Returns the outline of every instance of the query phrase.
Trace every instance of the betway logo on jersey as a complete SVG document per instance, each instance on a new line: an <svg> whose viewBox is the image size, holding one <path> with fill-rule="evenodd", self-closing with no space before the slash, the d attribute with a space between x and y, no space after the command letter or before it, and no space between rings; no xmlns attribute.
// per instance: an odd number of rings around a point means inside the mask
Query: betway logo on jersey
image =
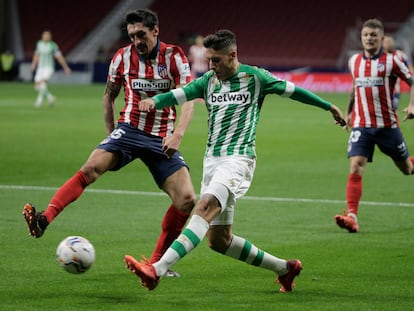
<svg viewBox="0 0 414 311"><path fill-rule="evenodd" d="M244 104L250 101L250 93L248 92L229 92L231 93L226 93L218 94L212 93L210 96L210 103L213 104Z"/></svg>
<svg viewBox="0 0 414 311"><path fill-rule="evenodd" d="M384 81L382 77L360 77L355 79L355 85L358 87L369 87L382 86L384 85Z"/></svg>
<svg viewBox="0 0 414 311"><path fill-rule="evenodd" d="M163 91L168 90L170 89L171 81L167 79L148 80L144 79L133 79L131 80L132 88L133 90L146 91Z"/></svg>

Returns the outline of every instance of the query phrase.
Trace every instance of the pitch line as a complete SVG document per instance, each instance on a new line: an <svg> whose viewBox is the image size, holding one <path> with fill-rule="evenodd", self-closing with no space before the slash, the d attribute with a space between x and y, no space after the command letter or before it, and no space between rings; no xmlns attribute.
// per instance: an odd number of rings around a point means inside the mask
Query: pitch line
<svg viewBox="0 0 414 311"><path fill-rule="evenodd" d="M276 202L305 203L311 203L334 204L340 204L345 206L346 201L342 200L315 199L299 198L264 197L249 196L244 196L239 200L262 201ZM165 192L150 192L136 191L122 190L100 189L93 189L89 188L84 190L87 192L95 193L114 194L131 195L154 196L166 196ZM55 191L59 188L52 187L34 186L10 185L0 185L0 189L9 190L20 190L43 191ZM414 203L392 202L382 202L364 201L359 202L364 205L389 206L414 207Z"/></svg>

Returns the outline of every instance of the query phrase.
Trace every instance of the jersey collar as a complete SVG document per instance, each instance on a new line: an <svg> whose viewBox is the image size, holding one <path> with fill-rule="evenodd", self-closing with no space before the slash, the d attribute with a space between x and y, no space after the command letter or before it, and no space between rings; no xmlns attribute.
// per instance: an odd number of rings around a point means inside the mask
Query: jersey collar
<svg viewBox="0 0 414 311"><path fill-rule="evenodd" d="M366 59L376 60L377 59L383 54L384 50L382 47L381 48L377 54L372 57L369 58L365 56L365 53L363 53L363 58Z"/></svg>
<svg viewBox="0 0 414 311"><path fill-rule="evenodd" d="M157 44L155 48L149 53L148 57L144 57L138 54L140 60L142 61L155 59L160 49L160 41L161 40L157 39Z"/></svg>

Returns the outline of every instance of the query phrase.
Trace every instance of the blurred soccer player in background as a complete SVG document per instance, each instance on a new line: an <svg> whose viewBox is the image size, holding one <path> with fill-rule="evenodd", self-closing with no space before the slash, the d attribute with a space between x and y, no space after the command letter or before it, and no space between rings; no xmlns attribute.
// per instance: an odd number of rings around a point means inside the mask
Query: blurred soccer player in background
<svg viewBox="0 0 414 311"><path fill-rule="evenodd" d="M151 264L144 261L139 262L129 255L124 256L127 267L141 279L143 285L151 290L157 286L160 278L168 269L196 247L207 236L210 246L213 250L230 257L274 272L277 276L277 280L281 285L280 292L290 292L294 286L294 279L302 269L302 263L298 259L287 260L276 257L259 248L244 238L233 234L232 227L236 200L247 192L252 182L256 163L256 153L255 149L256 131L262 105L266 95L275 94L330 111L337 123L344 127L346 122L338 108L309 91L299 87L288 81L279 79L266 70L240 63L238 59L236 37L234 33L228 30L221 30L204 38L205 53L211 70L198 79L191 82L181 89L168 92L140 102L140 109L147 111L152 109L181 104L196 98L204 98L208 113L208 138L203 166L203 175L200 199L187 226L158 262ZM272 217L275 225L283 220Z"/></svg>
<svg viewBox="0 0 414 311"><path fill-rule="evenodd" d="M385 51L386 52L390 53L394 53L395 52L400 58L408 67L412 73L414 72L414 68L409 58L406 53L405 53L401 50L396 48L396 46L394 38L390 35L384 35L383 42L383 47ZM395 84L393 96L393 104L395 109L397 110L399 106L400 101L401 89L401 80L399 79L398 78Z"/></svg>
<svg viewBox="0 0 414 311"><path fill-rule="evenodd" d="M399 126L399 120L393 105L393 92L397 77L406 82L411 88L408 106L403 110L406 114L403 121L414 118L414 97L413 76L409 69L396 53L387 53L381 48L384 35L384 26L378 19L370 19L364 22L361 32L361 40L364 52L353 55L349 60L349 69L353 78L354 85L347 112L347 122L352 128L348 144L348 156L350 163L350 170L346 188L347 210L343 214L335 216L336 224L352 233L360 231L357 217L360 200L362 193L362 177L368 162L372 162L376 144L382 152L390 157L401 172L405 175L413 174L414 168L414 157L410 158L408 149Z"/></svg>
<svg viewBox="0 0 414 311"><path fill-rule="evenodd" d="M187 165L178 150L180 143L193 115L193 102L187 102L182 106L180 119L176 127L176 109L169 107L142 112L138 110L138 101L188 83L191 78L188 60L180 47L159 41L159 24L157 14L149 10L137 10L126 15L126 28L132 43L118 50L113 57L109 69L108 77L103 99L104 119L106 131L108 135L92 153L86 162L75 175L68 180L55 194L44 212L37 212L32 204L26 204L23 211L31 235L37 238L42 236L46 228L67 205L80 197L86 187L94 182L108 170L117 171L135 159L140 158L150 171L157 185L170 196L172 203L165 215L162 224L162 231L150 260L156 262L172 242L178 236L186 222L195 203L196 197ZM125 105L116 123L114 117L115 101L123 85ZM145 208L137 202L137 206L120 208Z"/></svg>
<svg viewBox="0 0 414 311"><path fill-rule="evenodd" d="M203 36L197 34L194 44L190 46L189 51L188 58L190 63L191 69L195 78L197 78L203 75L208 69L208 65L205 54L206 49L203 44Z"/></svg>
<svg viewBox="0 0 414 311"><path fill-rule="evenodd" d="M49 104L54 104L55 98L48 89L48 82L55 71L55 58L63 69L66 74L70 74L71 70L67 63L58 46L52 39L52 35L50 31L47 30L42 33L41 39L37 42L35 51L32 59L31 68L35 73L34 81L35 83L35 90L39 93L35 102L35 107L40 107L42 104L44 99L47 98Z"/></svg>

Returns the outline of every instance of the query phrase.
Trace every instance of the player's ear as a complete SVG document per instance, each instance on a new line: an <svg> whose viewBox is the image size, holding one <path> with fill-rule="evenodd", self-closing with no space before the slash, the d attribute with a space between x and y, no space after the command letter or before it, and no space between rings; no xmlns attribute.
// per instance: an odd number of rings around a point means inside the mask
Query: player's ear
<svg viewBox="0 0 414 311"><path fill-rule="evenodd" d="M156 36L160 35L159 34L159 29L158 25L154 25L153 34Z"/></svg>

